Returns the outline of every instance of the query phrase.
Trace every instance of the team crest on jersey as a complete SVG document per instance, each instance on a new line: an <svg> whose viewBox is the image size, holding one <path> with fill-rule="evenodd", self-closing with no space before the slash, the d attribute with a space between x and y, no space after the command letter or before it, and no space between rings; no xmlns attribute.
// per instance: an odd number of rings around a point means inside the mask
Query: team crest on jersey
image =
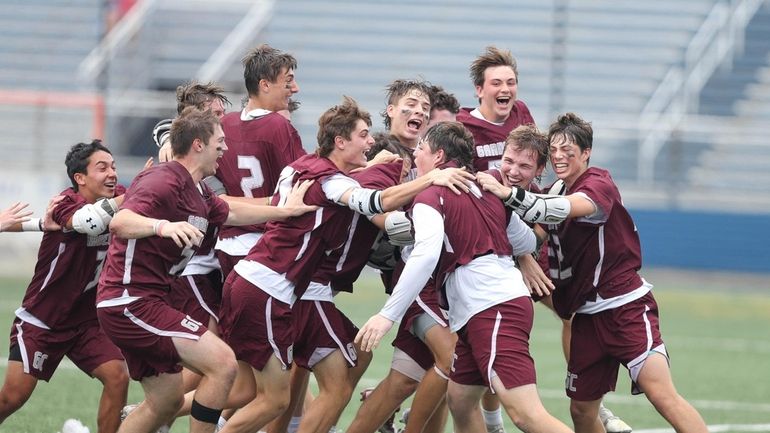
<svg viewBox="0 0 770 433"><path fill-rule="evenodd" d="M501 142L492 143L479 146L476 146L476 152L478 157L487 157L502 156L505 146L505 141L499 141Z"/></svg>
<svg viewBox="0 0 770 433"><path fill-rule="evenodd" d="M206 233L208 225L208 219L203 217L192 215L188 216L188 223L199 229L201 232Z"/></svg>
<svg viewBox="0 0 770 433"><path fill-rule="evenodd" d="M87 235L87 247L105 246L109 246L110 237L110 233L108 232L95 236Z"/></svg>

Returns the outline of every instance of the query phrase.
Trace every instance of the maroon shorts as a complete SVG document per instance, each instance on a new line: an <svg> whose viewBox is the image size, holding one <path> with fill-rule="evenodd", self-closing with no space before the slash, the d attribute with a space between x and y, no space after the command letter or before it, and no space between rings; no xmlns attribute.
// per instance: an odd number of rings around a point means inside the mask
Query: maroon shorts
<svg viewBox="0 0 770 433"><path fill-rule="evenodd" d="M406 322L402 321L399 326L396 336L392 343L392 346L399 349L405 353L417 363L422 369L427 370L434 365L434 357L431 351L425 343L410 332L406 326Z"/></svg>
<svg viewBox="0 0 770 433"><path fill-rule="evenodd" d="M333 302L301 300L295 303L292 308L292 316L294 321L296 336L294 348L294 360L301 367L309 369L334 351L339 349L351 368L357 363L357 353L353 342L358 331L357 327L340 311L336 307Z"/></svg>
<svg viewBox="0 0 770 433"><path fill-rule="evenodd" d="M481 385L490 386L491 377L498 376L506 389L536 383L535 364L529 352L529 339L533 321L533 308L531 299L527 296L513 299L491 307L474 315L459 332L450 377L454 382L465 385Z"/></svg>
<svg viewBox="0 0 770 433"><path fill-rule="evenodd" d="M169 292L165 298L171 307L185 313L197 321L205 324L209 324L209 318L212 317L217 321L221 299L221 282L217 282L221 274L216 271L206 275L181 276L174 279Z"/></svg>
<svg viewBox="0 0 770 433"><path fill-rule="evenodd" d="M10 337L10 360L23 362L24 372L38 379L49 381L61 361L65 355L84 372L91 376L93 371L101 365L109 361L118 360L122 361L123 357L119 350L102 331L97 320L88 321L76 327L63 330L47 330L30 324L15 317L12 327Z"/></svg>
<svg viewBox="0 0 770 433"><path fill-rule="evenodd" d="M432 284L433 280L431 279L426 287L424 287L416 299L409 307L403 317L402 322L407 330L412 330L412 326L415 319L423 314L427 314L433 318L436 323L444 327L448 327L447 318L445 314L439 306L438 296Z"/></svg>
<svg viewBox="0 0 770 433"><path fill-rule="evenodd" d="M658 306L651 292L650 292L641 298L620 307L593 314L575 314L572 323L572 333L567 378L565 382L567 395L572 399L583 401L592 401L600 398L606 393L615 389L620 363L629 368L632 380L632 393L637 394L641 392L635 383L639 370L650 353L655 351L667 356L659 329Z"/></svg>
<svg viewBox="0 0 770 433"><path fill-rule="evenodd" d="M226 280L232 272L234 267L240 260L245 258L247 256L232 256L220 250L215 250L217 258L220 264L221 271L223 280Z"/></svg>
<svg viewBox="0 0 770 433"><path fill-rule="evenodd" d="M253 285L236 272L232 272L225 282L220 313L220 331L222 338L233 350L237 359L246 362L259 371L263 370L271 355L275 355L286 369L291 366L293 354L294 330L292 323L292 313L290 305L276 300L258 287Z"/></svg>
<svg viewBox="0 0 770 433"><path fill-rule="evenodd" d="M144 297L126 305L97 308L97 315L102 328L112 341L124 354L132 380L137 380L162 373L176 373L181 371L180 358L171 337L198 340L207 330L206 326L187 315L169 306L161 297Z"/></svg>

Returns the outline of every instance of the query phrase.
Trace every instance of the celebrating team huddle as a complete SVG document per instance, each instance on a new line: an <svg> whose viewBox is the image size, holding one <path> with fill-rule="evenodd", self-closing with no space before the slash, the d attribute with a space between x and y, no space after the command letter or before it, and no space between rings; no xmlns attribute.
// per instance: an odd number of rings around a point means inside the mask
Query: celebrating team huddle
<svg viewBox="0 0 770 433"><path fill-rule="evenodd" d="M545 134L537 129L525 103L517 99L518 69L510 52L489 46L469 67L480 106L466 109L440 87L418 80L396 80L387 87L386 133L372 135L372 116L348 96L319 116L316 152L307 155L291 119L298 91L295 57L264 44L247 53L242 64L248 97L242 110L224 114L229 102L216 84L187 83L177 89L178 117L159 122L152 133L160 149L158 165L150 161L127 189L117 184L115 161L100 140L74 145L65 159L72 186L51 201L44 217L33 220L19 203L0 214L0 231L45 230L34 276L12 326L8 372L0 396L0 423L25 403L39 379L48 381L64 355L105 385L98 413L99 432L165 432L177 416L189 416L191 432L325 433L337 428L354 433L387 431L400 404L414 393L405 432L443 433L450 414L455 432L503 432L502 410L524 432L568 432L572 429L546 412L537 393L535 363L528 350L536 300L550 307L564 322L564 351L568 366L566 388L574 432L631 433L631 428L601 404L604 394L614 390L620 363L628 369L635 393L643 393L677 432L707 432L703 419L674 389L651 285L640 276L641 252L637 230L608 171L588 166L593 144L592 125L571 112L558 116ZM333 303L336 292L352 292L363 267L377 268L389 298L380 311L358 327ZM336 425L377 348L393 325L398 326L390 372L365 398L350 426ZM141 403L125 405L129 377L141 383L145 397ZM542 189L536 183L549 160L557 181ZM307 384L311 371L318 383L318 396L308 396Z"/></svg>

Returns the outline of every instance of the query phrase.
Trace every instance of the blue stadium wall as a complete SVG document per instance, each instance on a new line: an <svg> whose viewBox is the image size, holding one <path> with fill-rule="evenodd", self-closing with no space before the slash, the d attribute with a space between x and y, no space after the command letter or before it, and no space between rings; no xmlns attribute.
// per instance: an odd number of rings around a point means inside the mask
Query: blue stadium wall
<svg viewBox="0 0 770 433"><path fill-rule="evenodd" d="M770 215L754 215L630 209L640 235L643 255L643 266L657 266L770 273Z"/></svg>

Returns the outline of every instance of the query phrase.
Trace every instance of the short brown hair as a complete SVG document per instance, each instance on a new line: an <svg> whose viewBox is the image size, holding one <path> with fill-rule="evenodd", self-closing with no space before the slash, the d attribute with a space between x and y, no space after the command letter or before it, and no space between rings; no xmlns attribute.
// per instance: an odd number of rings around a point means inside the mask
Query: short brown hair
<svg viewBox="0 0 770 433"><path fill-rule="evenodd" d="M491 67L502 66L507 66L511 67L516 77L516 81L518 84L518 74L516 61L509 50L501 50L494 46L489 46L485 48L485 53L476 58L470 65L470 76L475 86L483 86L484 80L484 74L486 70Z"/></svg>
<svg viewBox="0 0 770 433"><path fill-rule="evenodd" d="M550 126L548 136L549 143L553 142L555 138L560 137L564 140L569 140L575 143L583 151L587 149L592 149L593 131L590 123L584 120L574 113L568 112L558 117Z"/></svg>
<svg viewBox="0 0 770 433"><path fill-rule="evenodd" d="M469 130L460 122L443 122L432 125L425 134L424 141L430 146L430 150L434 153L440 149L444 151L446 163L452 161L457 163L459 167L466 167L468 171L473 172L473 155L474 141L473 136Z"/></svg>
<svg viewBox="0 0 770 433"><path fill-rule="evenodd" d="M446 92L443 87L436 85L430 85L431 92L432 110L446 110L454 114L460 113L460 105L458 100L453 94Z"/></svg>
<svg viewBox="0 0 770 433"><path fill-rule="evenodd" d="M265 79L270 82L275 82L278 76L284 69L289 70L297 70L297 61L292 55L285 53L266 44L262 44L249 52L242 60L244 68L244 79L246 88L249 95L259 95L259 84L260 80Z"/></svg>
<svg viewBox="0 0 770 433"><path fill-rule="evenodd" d="M191 81L177 87L176 91L177 105L177 111L180 115L184 109L188 107L193 106L202 111L206 103L216 99L220 100L224 106L228 106L232 104L224 94L224 88L212 82L203 84L195 81Z"/></svg>
<svg viewBox="0 0 770 433"><path fill-rule="evenodd" d="M387 113L387 106L397 104L399 99L414 89L426 95L432 106L432 94L430 84L422 80L411 80L397 79L386 87L386 108L380 113L383 118L385 127L389 130L391 127L391 120Z"/></svg>
<svg viewBox="0 0 770 433"><path fill-rule="evenodd" d="M201 111L194 107L187 107L183 111L172 123L170 133L170 138L173 154L176 156L184 156L188 154L195 139L200 139L206 144L214 133L216 125L220 124L219 118L209 111Z"/></svg>
<svg viewBox="0 0 770 433"><path fill-rule="evenodd" d="M358 119L362 120L369 126L371 126L371 117L369 113L359 107L355 100L347 96L343 96L342 103L326 110L320 117L318 121L319 129L317 135L318 146L316 152L319 156L326 157L334 150L335 142L335 138L339 136L349 140L356 126Z"/></svg>
<svg viewBox="0 0 770 433"><path fill-rule="evenodd" d="M548 154L549 142L548 137L533 124L525 124L517 127L508 134L505 143L505 148L511 147L521 151L532 150L537 157L537 167L545 166L548 159Z"/></svg>

